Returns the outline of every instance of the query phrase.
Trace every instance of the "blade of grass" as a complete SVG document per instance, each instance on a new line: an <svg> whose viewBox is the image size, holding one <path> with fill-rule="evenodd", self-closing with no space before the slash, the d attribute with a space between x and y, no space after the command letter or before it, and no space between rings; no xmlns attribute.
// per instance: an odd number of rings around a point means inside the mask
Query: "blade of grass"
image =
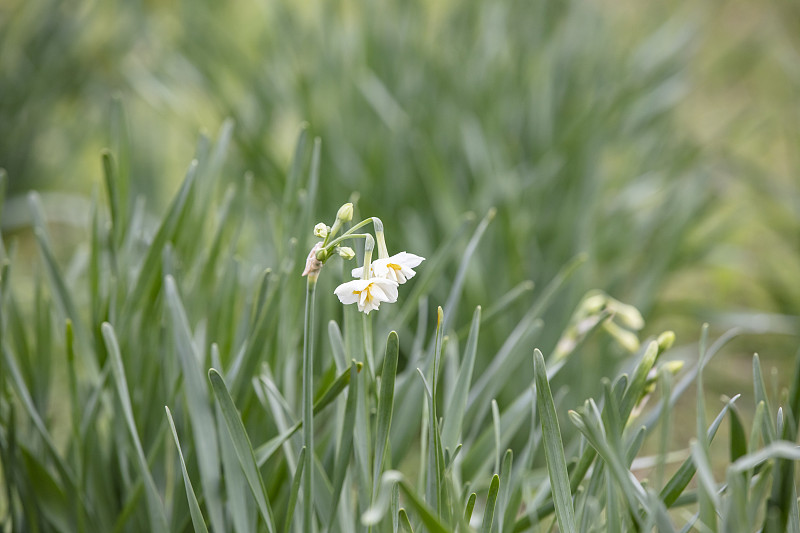
<svg viewBox="0 0 800 533"><path fill-rule="evenodd" d="M511 449L507 449L504 456L500 473L500 484L495 513L498 517L494 530L502 533L504 530L504 519L511 495L510 493L511 487L511 480L513 453Z"/></svg>
<svg viewBox="0 0 800 533"><path fill-rule="evenodd" d="M474 492L470 494L470 495L467 501L464 514L464 519L468 524L471 520L475 504L478 495Z"/></svg>
<svg viewBox="0 0 800 533"><path fill-rule="evenodd" d="M189 505L192 523L196 533L208 533L207 529L187 470L179 439L171 412L166 405L165 410L175 443L177 448L188 501Z"/></svg>
<svg viewBox="0 0 800 533"><path fill-rule="evenodd" d="M288 533L290 530L295 507L299 492L300 485L302 478L302 473L304 468L306 456L306 448L303 447L298 457L296 469L293 478L287 510L283 530Z"/></svg>
<svg viewBox="0 0 800 533"><path fill-rule="evenodd" d="M790 512L797 509L797 498L793 495L796 491L794 482L795 466L793 462L783 459L776 462L771 498L768 503L764 526L764 533L784 532L789 522ZM800 351L795 359L795 368L789 396L788 409L789 415L784 423L780 436L783 441L795 442L797 437L797 424L800 406ZM766 394L762 393L766 403ZM767 403L767 412L769 412L769 407ZM793 518L797 515L792 513Z"/></svg>
<svg viewBox="0 0 800 533"><path fill-rule="evenodd" d="M547 376L543 355L539 350L535 348L533 359L537 401L536 403L541 425L547 465L559 528L562 533L575 533L574 512L572 505L572 497L562 442L561 433Z"/></svg>
<svg viewBox="0 0 800 533"><path fill-rule="evenodd" d="M165 301L178 357L182 371L186 401L194 439L204 498L210 516L212 528L216 531L225 531L223 507L220 492L221 477L220 472L219 448L215 430L216 426L209 401L209 395L207 383L203 378L202 364L192 340L187 317L173 276L165 276Z"/></svg>
<svg viewBox="0 0 800 533"><path fill-rule="evenodd" d="M208 373L215 395L219 404L238 459L268 530L271 533L276 533L273 515L260 473L257 467L253 450L241 419L238 413L225 383L218 371L212 368Z"/></svg>
<svg viewBox="0 0 800 533"><path fill-rule="evenodd" d="M191 208L191 197L194 185L198 164L195 159L190 165L185 178L178 192L172 201L148 249L131 292L125 302L120 315L120 323L127 324L135 310L140 308L142 300L152 291L159 280L160 266L164 247L172 237L179 222Z"/></svg>
<svg viewBox="0 0 800 533"><path fill-rule="evenodd" d="M395 382L398 361L399 347L399 340L396 331L391 331L388 336L384 360L380 377L381 379L380 390L377 408L376 438L374 451L375 457L373 472L373 501L376 495L379 479L382 469L388 443L389 434L392 418Z"/></svg>
<svg viewBox="0 0 800 533"><path fill-rule="evenodd" d="M454 388L447 404L447 411L442 428L442 446L453 451L462 432L463 419L469 393L477 350L481 316L481 309L479 305L474 312L467 342L465 347L463 360L460 366Z"/></svg>
<svg viewBox="0 0 800 533"><path fill-rule="evenodd" d="M162 502L149 469L147 462L135 424L126 378L119 347L113 326L106 322L101 325L103 338L108 352L118 396L131 441L136 452L137 462L144 483L150 528L154 533L167 532L168 528L167 521Z"/></svg>
<svg viewBox="0 0 800 533"><path fill-rule="evenodd" d="M490 485L485 508L480 533L491 533L492 529L493 520L499 487L499 477L496 473L492 478Z"/></svg>
<svg viewBox="0 0 800 533"><path fill-rule="evenodd" d="M303 426L302 419L289 429L260 446L255 451L259 467L263 465L281 446L284 442L293 436ZM335 400L341 392L351 384L351 373L349 369L343 372L319 398L314 405L314 415L318 414ZM356 377L363 367L363 363L357 362L352 362L356 369Z"/></svg>
<svg viewBox="0 0 800 533"><path fill-rule="evenodd" d="M660 493L660 497L667 508L672 507L688 485L697 470L691 456L683 462L674 475L670 479ZM738 395L728 401L707 430L706 435L709 443L713 440L716 435L718 429L724 419L725 415L739 396Z"/></svg>
<svg viewBox="0 0 800 533"><path fill-rule="evenodd" d="M249 489L243 470L239 465L234 445L229 432L225 427L225 423L220 406L216 402L215 407L216 430L221 453L221 463L224 471L225 489L228 505L228 509L235 533L249 533L255 530L256 511L254 505L254 500L248 494ZM221 368L219 349L215 343L211 345L211 361L214 368Z"/></svg>
<svg viewBox="0 0 800 533"><path fill-rule="evenodd" d="M328 521L328 530L333 526L335 517L338 509L338 505L353 448L353 430L355 423L356 406L358 381L357 376L357 363L353 360L350 369L350 386L346 403L341 439L339 446L338 453L334 468L333 488L332 493L331 515Z"/></svg>

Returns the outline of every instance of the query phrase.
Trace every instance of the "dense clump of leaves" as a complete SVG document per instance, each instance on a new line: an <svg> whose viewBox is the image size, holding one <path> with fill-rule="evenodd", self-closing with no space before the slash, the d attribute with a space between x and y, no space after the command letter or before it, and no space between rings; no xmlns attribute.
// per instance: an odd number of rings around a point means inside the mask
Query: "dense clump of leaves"
<svg viewBox="0 0 800 533"><path fill-rule="evenodd" d="M705 420L704 367L739 331L730 331L708 347L706 330L697 356L684 356L685 368L673 384L674 365L668 365L670 335L640 343L636 331L621 332L614 309L629 313L628 322L639 327L637 315L617 301L592 293L589 307L575 311L579 324L562 324L568 343L550 358L522 339L552 321L551 311L581 260L566 265L543 290L498 294L465 325L457 322L468 271L494 212L457 230L451 242L432 253L404 300L368 318L351 307L342 309L332 295L333 285L350 275L330 263L320 280L319 319L308 334L316 339L312 428L302 428L299 366L303 335L302 305L305 288L299 273L311 236L293 232L310 226L319 184L319 141L315 141L308 175L293 165L285 208L272 214L267 239L275 249L273 269L259 270L252 257L240 257L242 240L262 217L246 209L251 181L227 179L221 171L233 130L227 123L214 143L202 137L185 179L164 215L153 226L127 194L131 187L111 152L103 153L106 203L93 202L90 232L76 266L66 269L56 260L46 214L35 194L29 197L41 268L31 298L14 281L24 277L13 245L4 250L1 290L0 455L3 467L2 525L7 530L72 531L398 531L545 531L555 519L561 531L646 530L672 531L684 523L714 531L799 530L794 478L800 372L794 374L789 394L775 407L766 391L758 357L754 361L755 419L748 429L729 400L709 426ZM621 366L631 370L601 383L602 395L574 404L563 392L563 373L589 339L602 335L633 349ZM679 468L667 479L671 409L692 382L698 387L697 434ZM482 332L494 316L510 314L511 301L529 299L530 312L505 318L517 323L480 374L476 370ZM644 481L633 466L648 434L660 435L654 478ZM711 462L709 448L726 416L731 416L730 457L723 465ZM448 287L433 328L428 320L430 287ZM670 509L697 504L696 516L670 513ZM305 130L298 141L297 160L307 157ZM457 265L453 279L443 277L442 266ZM528 383L507 378L521 367Z"/></svg>

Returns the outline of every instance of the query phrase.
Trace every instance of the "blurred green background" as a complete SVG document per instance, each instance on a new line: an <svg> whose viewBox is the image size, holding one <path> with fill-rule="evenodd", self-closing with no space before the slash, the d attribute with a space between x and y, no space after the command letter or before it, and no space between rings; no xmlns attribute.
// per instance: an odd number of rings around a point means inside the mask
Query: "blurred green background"
<svg viewBox="0 0 800 533"><path fill-rule="evenodd" d="M232 183L252 175L254 220L238 250L250 265L277 266L283 245L276 246L273 214L280 210L296 137L304 121L322 142L320 187L315 212L325 221L356 191L361 214L382 216L390 249L429 255L456 235L466 212L481 218L493 206L498 212L471 264L456 326L465 325L475 304L488 306L525 279L540 289L573 257L585 251L589 258L558 302L536 345L551 351L576 302L593 287L640 308L648 323L644 335L675 328L680 342L694 343L704 320L719 330L736 324L775 335L740 342L745 366L753 349L766 350L765 364L785 365L794 353L800 300L800 100L800 6L791 2L607 2L494 0L474 2L404 0L356 1L116 1L6 0L0 6L0 162L10 179L1 219L6 240L19 239L18 260L35 262L25 193L40 190L63 264L76 263L74 245L88 235L88 200L102 182L100 150L110 146L131 178L133 196L144 198L147 212L162 214L192 156L199 131L215 136L226 118L233 119L233 144L223 171ZM598 388L597 375L612 373L607 364L615 348L601 342L574 362L577 387ZM484 367L529 304L522 299L481 336ZM430 296L429 307L443 303L458 264L450 264ZM298 258L311 241L309 228L292 228L278 238L299 238ZM729 380L750 379L722 362L720 392Z"/></svg>

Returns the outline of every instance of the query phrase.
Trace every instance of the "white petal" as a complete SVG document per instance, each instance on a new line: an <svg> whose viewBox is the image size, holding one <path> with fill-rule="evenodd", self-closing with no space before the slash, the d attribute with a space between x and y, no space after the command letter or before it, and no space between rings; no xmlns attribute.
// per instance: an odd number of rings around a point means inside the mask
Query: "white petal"
<svg viewBox="0 0 800 533"><path fill-rule="evenodd" d="M400 271L405 278L403 281L404 282L408 279L413 278L415 275L415 271L410 268L409 266L405 265L401 265L401 269Z"/></svg>
<svg viewBox="0 0 800 533"><path fill-rule="evenodd" d="M360 280L354 280L341 284L334 290L334 294L338 297L341 303L348 304L356 303L359 298L359 294L369 283L359 279Z"/></svg>
<svg viewBox="0 0 800 533"><path fill-rule="evenodd" d="M425 258L404 251L390 257L388 262L393 263L411 268L417 267Z"/></svg>
<svg viewBox="0 0 800 533"><path fill-rule="evenodd" d="M368 302L364 307L359 309L359 310L364 312L365 314L369 314L371 310L376 310L379 308L380 302L378 302L374 300Z"/></svg>
<svg viewBox="0 0 800 533"><path fill-rule="evenodd" d="M361 278L363 270L363 266L352 269L351 274L354 278Z"/></svg>
<svg viewBox="0 0 800 533"><path fill-rule="evenodd" d="M392 303L396 301L398 296L398 283L391 280L376 279L378 280L373 280L376 285L379 285L387 297L387 303Z"/></svg>

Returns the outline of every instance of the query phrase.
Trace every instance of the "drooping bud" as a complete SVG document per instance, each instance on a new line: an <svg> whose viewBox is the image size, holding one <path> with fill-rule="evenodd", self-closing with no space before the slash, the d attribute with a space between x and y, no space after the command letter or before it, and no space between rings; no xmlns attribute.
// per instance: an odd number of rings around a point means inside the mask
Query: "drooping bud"
<svg viewBox="0 0 800 533"><path fill-rule="evenodd" d="M590 291L584 298L581 304L579 311L583 316L597 314L605 307L607 300L607 295L600 291Z"/></svg>
<svg viewBox="0 0 800 533"><path fill-rule="evenodd" d="M621 302L620 301L609 297L608 306L615 314L621 323L627 327L634 330L639 330L643 328L645 324L643 317L637 308L632 305Z"/></svg>
<svg viewBox="0 0 800 533"><path fill-rule="evenodd" d="M366 280L370 278L371 270L371 260L372 254L374 247L374 240L371 235L367 234L365 239L364 248L364 263L362 267L362 279Z"/></svg>
<svg viewBox="0 0 800 533"><path fill-rule="evenodd" d="M377 243L378 249L378 255L379 259L385 259L389 257L388 250L385 242L384 229L382 221L376 217L372 217L372 221Z"/></svg>
<svg viewBox="0 0 800 533"><path fill-rule="evenodd" d="M637 351L640 347L640 343L636 334L621 327L612 321L607 321L603 323L603 328L624 348L632 353Z"/></svg>
<svg viewBox="0 0 800 533"><path fill-rule="evenodd" d="M316 237L322 238L326 238L330 230L330 228L325 224L321 222L316 224L314 228L313 232Z"/></svg>
<svg viewBox="0 0 800 533"><path fill-rule="evenodd" d="M351 260L355 257L355 253L353 249L349 247L343 246L337 246L335 250L338 255L345 260Z"/></svg>
<svg viewBox="0 0 800 533"><path fill-rule="evenodd" d="M307 257L305 268L301 276L308 276L310 281L316 282L319 272L323 265L323 262L318 259L318 252L322 250L322 243L318 242L311 249Z"/></svg>

